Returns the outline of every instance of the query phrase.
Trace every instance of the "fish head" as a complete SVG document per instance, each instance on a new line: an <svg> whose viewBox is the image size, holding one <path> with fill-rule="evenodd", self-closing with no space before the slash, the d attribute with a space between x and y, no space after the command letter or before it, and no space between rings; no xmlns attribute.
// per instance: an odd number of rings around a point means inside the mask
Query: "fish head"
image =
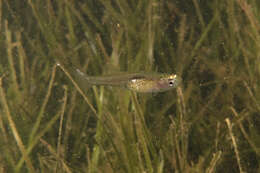
<svg viewBox="0 0 260 173"><path fill-rule="evenodd" d="M181 81L181 78L175 74L171 74L169 75L164 75L157 81L156 82L155 88L160 92L161 91L165 91L173 89L180 85Z"/></svg>

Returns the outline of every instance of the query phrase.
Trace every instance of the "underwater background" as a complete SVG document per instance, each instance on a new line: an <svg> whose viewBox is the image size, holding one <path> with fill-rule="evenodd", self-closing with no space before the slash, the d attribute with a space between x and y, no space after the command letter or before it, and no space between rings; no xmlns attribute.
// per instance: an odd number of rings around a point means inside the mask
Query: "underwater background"
<svg viewBox="0 0 260 173"><path fill-rule="evenodd" d="M235 173L239 172L256 173L260 171L260 0L185 0L76 0L2 0L0 4L0 158L0 172L83 172L94 173L98 172L161 173L173 172L178 173ZM81 90L65 72L56 65L56 61L69 62L87 74L93 76L100 76L111 74L144 72L176 74L182 78L181 84L175 89L159 93L136 93L119 87L101 86L86 87Z"/></svg>

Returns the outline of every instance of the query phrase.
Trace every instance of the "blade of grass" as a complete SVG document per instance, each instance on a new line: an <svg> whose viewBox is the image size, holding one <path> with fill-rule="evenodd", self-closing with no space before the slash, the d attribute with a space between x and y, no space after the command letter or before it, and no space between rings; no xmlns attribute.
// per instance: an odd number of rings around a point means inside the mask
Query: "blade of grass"
<svg viewBox="0 0 260 173"><path fill-rule="evenodd" d="M147 128L145 124L144 116L141 108L138 102L136 93L133 93L132 91L132 98L137 115L136 118L137 118L136 129L137 135L140 142L140 146L144 155L146 166L148 170L148 172L153 172L154 168L153 170L152 158L150 157L150 153L151 153L153 157L155 154L150 138L148 136L148 132ZM156 159L155 157L154 159Z"/></svg>
<svg viewBox="0 0 260 173"><path fill-rule="evenodd" d="M181 156L181 159L179 160L180 164L180 170L184 171L186 167L187 162L186 162L188 150L188 135L189 127L186 121L186 107L183 94L181 87L178 87L177 89L178 99L177 97L178 105L179 114L180 138L181 146L179 156Z"/></svg>
<svg viewBox="0 0 260 173"><path fill-rule="evenodd" d="M241 131L245 138L248 142L249 144L258 156L260 156L260 152L256 145L254 143L250 138L245 129L241 121L238 121L238 124ZM234 107L230 107L231 110L236 118L239 118L240 117L238 113L237 112Z"/></svg>
<svg viewBox="0 0 260 173"><path fill-rule="evenodd" d="M221 157L222 153L223 152L219 151L215 153L214 152L213 157L208 168L207 167L206 173L214 173L216 169L217 164Z"/></svg>
<svg viewBox="0 0 260 173"><path fill-rule="evenodd" d="M4 1L0 1L0 31L2 34L2 14L3 16L2 11L3 13L2 8L3 4L1 3Z"/></svg>
<svg viewBox="0 0 260 173"><path fill-rule="evenodd" d="M40 141L45 147L46 145L46 147L53 156L62 163L62 165L65 171L69 173L73 173L72 172L69 167L65 162L63 158L57 154L55 150L48 142L41 138Z"/></svg>
<svg viewBox="0 0 260 173"><path fill-rule="evenodd" d="M232 126L230 121L227 117L225 120L229 130L229 134L231 138L235 153L239 169L240 173L244 173L241 163L241 158L240 160L239 152L235 137L232 131Z"/></svg>
<svg viewBox="0 0 260 173"><path fill-rule="evenodd" d="M100 22L99 22L97 18L92 12L92 10L87 6L89 5L85 5L81 6L82 11L85 13L94 24L98 29L100 32L104 32L104 28Z"/></svg>
<svg viewBox="0 0 260 173"><path fill-rule="evenodd" d="M74 89L72 92L71 96L70 97L70 102L67 104L71 106L68 107L69 110L66 112L67 114L66 122L64 130L64 134L63 143L64 147L67 147L68 146L70 141L69 141L71 132L73 125L72 120L73 112L75 109L76 105L76 101L77 91ZM68 158L65 156L67 156L67 152L64 153L64 158Z"/></svg>
<svg viewBox="0 0 260 173"><path fill-rule="evenodd" d="M10 147L8 147L9 146L10 146L8 139L8 135L6 127L5 127L3 118L4 116L1 110L0 115L0 131L1 129L0 138L1 138L4 145L5 146L7 146L7 147L2 147L5 148L1 151L3 151L2 155L6 158L8 163L12 165L15 165L15 161L14 158L13 158L11 153L13 152Z"/></svg>
<svg viewBox="0 0 260 173"><path fill-rule="evenodd" d="M101 153L101 149L99 145L95 145L93 151L91 161L89 168L90 168L89 171L90 173L94 172L93 173L98 171L98 164L100 157ZM99 94L98 91L96 87L93 87L94 92L97 104L98 110L98 119L101 120L103 115L103 109L104 91L104 87L101 87L100 92ZM95 138L98 144L102 144L103 142L103 134L104 128L102 122L103 121L98 121L97 124Z"/></svg>
<svg viewBox="0 0 260 173"><path fill-rule="evenodd" d="M25 67L26 57L25 51L23 47L21 38L21 34L20 32L16 32L16 37L18 45L17 45L19 57L19 65L21 84L23 91L26 87L26 82Z"/></svg>
<svg viewBox="0 0 260 173"><path fill-rule="evenodd" d="M205 26L205 24L201 11L197 0L192 0L193 4L194 4L197 15L201 25L202 25L202 30L204 30Z"/></svg>
<svg viewBox="0 0 260 173"><path fill-rule="evenodd" d="M64 93L63 104L64 102L62 109L61 115L60 118L60 122L58 135L57 150L57 156L61 156L61 139L62 133L63 121L64 117L65 109L67 102L67 86L64 86L64 91L65 95ZM58 161L56 165L55 172L56 172L58 168L58 163L59 163Z"/></svg>
<svg viewBox="0 0 260 173"><path fill-rule="evenodd" d="M43 101L42 107L41 105L40 111L37 117L37 119L34 126L33 126L29 139L29 143L31 143L32 142L34 137L35 137L35 133L36 134L38 129L39 129L40 124L45 112L46 106L49 100L49 98L51 94L52 89L55 77L56 69L57 66L55 65L52 70L51 78L49 84L47 91L47 95L46 93L44 100Z"/></svg>
<svg viewBox="0 0 260 173"><path fill-rule="evenodd" d="M192 51L191 52L191 57L193 57L196 53L196 52L202 44L205 39L206 41L209 32L213 27L215 22L218 18L219 16L218 12L215 12L214 16L213 17L210 22L205 29L196 43Z"/></svg>
<svg viewBox="0 0 260 173"><path fill-rule="evenodd" d="M60 112L58 112L48 123L47 121L47 125L37 134L35 136L29 144L28 142L28 148L27 146L26 152L27 154L31 153L32 149L37 145L42 136L44 136L46 132L48 132L49 128L50 130L51 128L58 119L60 116ZM19 161L15 168L15 172L19 172L23 163L25 159L24 155Z"/></svg>
<svg viewBox="0 0 260 173"><path fill-rule="evenodd" d="M256 106L256 107L258 110L259 112L260 110L260 105L256 98L255 97L252 91L246 81L243 82L243 83L247 90L251 98L254 102Z"/></svg>
<svg viewBox="0 0 260 173"><path fill-rule="evenodd" d="M59 66L71 81L76 88L77 90L82 96L86 102L89 106L90 108L96 116L98 119L98 115L97 112L93 106L90 102L88 98L86 96L82 90L75 81L66 69L60 64L59 65Z"/></svg>
<svg viewBox="0 0 260 173"><path fill-rule="evenodd" d="M67 25L68 27L70 39L70 43L72 43L72 46L75 47L77 38L75 35L74 27L73 24L73 20L70 12L69 7L68 1L66 1L65 12Z"/></svg>
<svg viewBox="0 0 260 173"><path fill-rule="evenodd" d="M6 40L7 52L8 60L11 72L12 85L14 90L14 92L16 96L15 98L19 99L17 100L21 99L21 95L19 89L15 67L12 51L13 47L12 40L12 34L10 30L8 28L8 22L6 19L5 24L5 32Z"/></svg>
<svg viewBox="0 0 260 173"><path fill-rule="evenodd" d="M26 151L24 145L20 136L17 130L15 123L12 118L6 98L6 96L3 88L2 87L2 77L0 77L0 94L1 102L7 117L9 124L11 130L13 134L22 155L24 157L27 167L30 172L35 172L35 170L29 157L29 155Z"/></svg>

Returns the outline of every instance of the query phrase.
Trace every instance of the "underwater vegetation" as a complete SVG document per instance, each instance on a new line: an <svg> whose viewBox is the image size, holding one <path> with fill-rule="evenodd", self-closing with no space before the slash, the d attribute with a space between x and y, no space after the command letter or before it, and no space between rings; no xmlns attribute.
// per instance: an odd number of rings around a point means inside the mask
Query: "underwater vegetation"
<svg viewBox="0 0 260 173"><path fill-rule="evenodd" d="M208 173L239 172L255 173L260 171L260 15L260 1L256 0L190 0L186 1L124 0L88 0L84 1L54 0L41 1L37 0L17 1L0 1L0 152L0 172L112 172L147 172L166 173L170 172L183 173L204 172ZM63 65L57 66L57 62Z"/></svg>

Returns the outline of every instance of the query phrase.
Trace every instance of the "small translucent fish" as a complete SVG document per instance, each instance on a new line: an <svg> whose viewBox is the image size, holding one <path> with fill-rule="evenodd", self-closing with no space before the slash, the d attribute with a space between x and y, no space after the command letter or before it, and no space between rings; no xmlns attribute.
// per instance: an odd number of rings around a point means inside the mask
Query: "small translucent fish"
<svg viewBox="0 0 260 173"><path fill-rule="evenodd" d="M91 76L87 75L79 70L80 69L69 68L69 72L70 72L72 76L80 86L82 88L86 88L95 85L116 86L128 89L137 92L147 93L154 92L161 92L173 89L177 87L181 82L181 78L179 77L175 74L164 74L160 73L152 74L139 73L127 74L112 75L106 76Z"/></svg>

